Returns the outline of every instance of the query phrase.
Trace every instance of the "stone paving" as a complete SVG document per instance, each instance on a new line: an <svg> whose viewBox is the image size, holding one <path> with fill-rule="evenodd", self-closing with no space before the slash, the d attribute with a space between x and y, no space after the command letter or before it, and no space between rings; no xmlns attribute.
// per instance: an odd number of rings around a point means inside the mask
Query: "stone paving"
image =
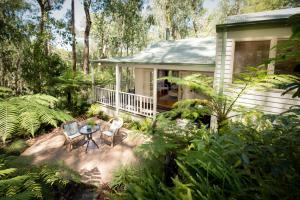
<svg viewBox="0 0 300 200"><path fill-rule="evenodd" d="M136 133L123 128L121 128L117 137L116 138L115 147L110 147L109 142L100 140L100 132L93 133L93 138L99 146L99 150L94 144L90 143L87 153L85 151L86 146L80 146L84 141L80 139L71 152L67 151L67 145L65 145L65 138L59 127L56 130L42 138L38 139L27 149L22 154L22 156L31 157L34 164L62 162L69 167L79 172L82 176L82 181L89 184L98 185L110 182L114 171L124 165L133 164L138 161L133 151L136 146L143 143L144 139L141 134ZM108 123L100 120L97 122L102 126Z"/></svg>

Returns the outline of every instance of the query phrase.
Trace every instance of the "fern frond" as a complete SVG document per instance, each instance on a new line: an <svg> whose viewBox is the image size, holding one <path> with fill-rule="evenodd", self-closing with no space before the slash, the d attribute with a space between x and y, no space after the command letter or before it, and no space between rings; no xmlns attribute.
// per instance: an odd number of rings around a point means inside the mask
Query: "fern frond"
<svg viewBox="0 0 300 200"><path fill-rule="evenodd" d="M54 106L57 101L57 99L48 95L38 94L34 95L28 95L20 97L14 97L4 101L0 101L0 136L3 142L8 138L14 133L18 132L22 129L25 130L25 133L29 133L33 136L38 129L42 125L51 125L56 127L58 122L63 122L72 119L71 116L59 110L56 110Z"/></svg>
<svg viewBox="0 0 300 200"><path fill-rule="evenodd" d="M15 172L16 170L16 168L10 168L6 169L0 170L0 177L2 178Z"/></svg>
<svg viewBox="0 0 300 200"><path fill-rule="evenodd" d="M0 136L3 142L5 142L7 138L8 138L12 135L11 134L15 132L18 126L19 120L19 112L18 108L14 105L7 102L0 102Z"/></svg>
<svg viewBox="0 0 300 200"><path fill-rule="evenodd" d="M5 196L0 198L0 200L13 200L11 199L16 200L30 200L34 198L35 196L35 194L31 191L23 191L25 192L21 192L11 196Z"/></svg>
<svg viewBox="0 0 300 200"><path fill-rule="evenodd" d="M36 112L25 112L20 115L20 127L31 134L33 137L34 135L34 134L38 129L39 128L41 123L40 122L38 115Z"/></svg>

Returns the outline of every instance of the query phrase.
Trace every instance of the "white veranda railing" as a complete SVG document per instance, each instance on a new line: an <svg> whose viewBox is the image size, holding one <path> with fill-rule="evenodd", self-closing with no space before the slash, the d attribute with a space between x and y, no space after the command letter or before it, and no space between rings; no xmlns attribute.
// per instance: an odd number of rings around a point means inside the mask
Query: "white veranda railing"
<svg viewBox="0 0 300 200"><path fill-rule="evenodd" d="M127 111L132 113L149 117L152 117L154 112L153 103L153 97L129 93L121 92L118 93L119 97L119 109ZM115 96L117 91L109 89L103 88L102 88L95 86L95 94L94 92L95 101L100 103L104 105L115 107L117 105Z"/></svg>

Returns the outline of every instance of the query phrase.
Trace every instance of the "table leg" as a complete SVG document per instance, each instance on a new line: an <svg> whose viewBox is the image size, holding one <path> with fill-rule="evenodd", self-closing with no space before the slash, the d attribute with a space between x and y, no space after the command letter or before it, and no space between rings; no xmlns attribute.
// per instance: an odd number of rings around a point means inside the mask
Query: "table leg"
<svg viewBox="0 0 300 200"><path fill-rule="evenodd" d="M89 138L87 141L86 154L88 149L89 144L89 140L90 142Z"/></svg>
<svg viewBox="0 0 300 200"><path fill-rule="evenodd" d="M97 147L99 150L99 147L96 142L92 139L91 138L92 141Z"/></svg>

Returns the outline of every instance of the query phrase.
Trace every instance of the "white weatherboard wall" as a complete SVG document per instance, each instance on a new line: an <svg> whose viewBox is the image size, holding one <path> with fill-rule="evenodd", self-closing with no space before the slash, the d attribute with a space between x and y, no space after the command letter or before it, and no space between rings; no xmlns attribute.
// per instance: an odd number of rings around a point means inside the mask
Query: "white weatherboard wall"
<svg viewBox="0 0 300 200"><path fill-rule="evenodd" d="M222 40L224 36L222 32L217 33L217 37L216 60L216 65L214 77L214 86L218 91L221 86L224 81L223 86L224 90L232 83L233 63L234 59L235 43L237 41L246 41L271 40L271 48L277 44L277 39L284 38L288 38L291 34L291 28L287 27L280 28L268 28L260 29L262 28L233 31L228 31L225 35L226 42L224 43ZM292 98L292 94L287 94L283 96L280 94L284 91L275 89L268 91L260 91L254 90L248 91L238 99L237 103L244 106L257 109L262 111L266 113L276 114L281 113L285 111L290 107L294 105L300 105L300 98ZM222 44L225 44L224 49L225 53L222 61L222 57ZM271 52L269 57L274 56L274 52ZM222 67L222 62L223 61L224 65ZM236 91L240 90L237 87ZM222 71L224 72L222 77Z"/></svg>

